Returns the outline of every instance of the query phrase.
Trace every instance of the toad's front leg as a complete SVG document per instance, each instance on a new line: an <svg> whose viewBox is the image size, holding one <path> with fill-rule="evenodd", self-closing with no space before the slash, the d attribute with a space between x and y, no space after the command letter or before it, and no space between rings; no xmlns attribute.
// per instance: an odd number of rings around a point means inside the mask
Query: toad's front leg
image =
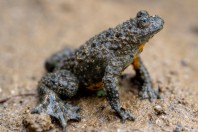
<svg viewBox="0 0 198 132"><path fill-rule="evenodd" d="M142 85L142 87L139 94L141 98L146 99L151 99L149 100L160 98L160 96L152 87L151 79L149 74L140 57L141 56L137 56L133 61L133 63L132 63L136 72L136 76L141 83Z"/></svg>
<svg viewBox="0 0 198 132"><path fill-rule="evenodd" d="M122 59L118 59L118 57L116 61L116 59L111 60L107 67L106 68L105 74L103 78L104 91L105 91L106 96L107 100L111 106L117 113L120 117L122 122L125 122L125 120L136 120L130 111L131 110L125 110L125 109L121 107L119 98L118 89L118 78L121 73L123 70L123 62L119 60L124 60Z"/></svg>

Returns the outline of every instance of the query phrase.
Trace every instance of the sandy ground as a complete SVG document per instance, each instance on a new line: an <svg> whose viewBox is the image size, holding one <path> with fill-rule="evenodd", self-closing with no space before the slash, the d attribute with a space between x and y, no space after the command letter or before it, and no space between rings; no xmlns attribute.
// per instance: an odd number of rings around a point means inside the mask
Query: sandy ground
<svg viewBox="0 0 198 132"><path fill-rule="evenodd" d="M159 89L163 99L150 102L147 100L139 100L136 89L137 85L126 80L121 82L120 95L121 102L124 107L132 110L136 116L136 120L133 122L128 121L124 124L120 123L119 119L107 103L105 99L94 96L85 96L73 100L74 104L79 105L82 109L80 112L83 121L79 122L69 122L68 127L68 131L99 131L106 132L115 131L119 132L132 131L152 131L156 132L165 131L183 131L194 132L198 131L198 63L197 59L198 53L198 2L195 0L184 1L178 0L168 0L164 1L154 0L150 1L146 0L97 0L93 1L89 0L61 0L57 1L39 0L0 0L0 99L2 99L20 94L36 93L37 83L45 71L43 66L45 58L65 46L77 48L88 39L94 35L109 27L113 27L122 22L136 15L137 11L143 9L148 10L150 14L158 14L166 21L164 29L147 44L142 55L143 60L149 71L156 89ZM49 129L52 131L60 131L58 123L52 122L48 115L33 116L29 114L30 109L36 105L37 99L37 95L30 96L24 96L14 97L7 101L0 104L0 131L4 132L9 131L45 131ZM125 72L134 76L134 72L130 66Z"/></svg>

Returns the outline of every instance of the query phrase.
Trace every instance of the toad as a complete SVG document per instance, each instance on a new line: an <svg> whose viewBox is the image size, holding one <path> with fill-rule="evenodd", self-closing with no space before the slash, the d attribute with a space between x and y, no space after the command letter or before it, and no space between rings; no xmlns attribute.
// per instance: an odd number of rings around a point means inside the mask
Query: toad
<svg viewBox="0 0 198 132"><path fill-rule="evenodd" d="M130 110L123 108L120 103L118 89L118 79L121 74L129 65L133 65L137 76L141 79L142 85L139 94L142 99L155 99L159 98L159 94L152 87L150 76L139 55L142 51L145 43L163 28L164 23L163 19L158 16L150 16L147 11L142 10L138 12L135 18L132 18L118 25L114 28L110 28L89 39L82 46L77 49L72 49L66 48L54 54L46 60L45 66L48 72L43 76L38 85L38 91L40 100L38 105L32 110L32 113L45 113L59 120L64 130L66 131L67 121L72 119L77 120L81 119L77 112L80 108L78 106L74 106L62 100L62 97L70 98L76 95L80 89L85 88L93 90L103 89L106 99L113 110L117 113L123 123L127 120L134 120L135 118Z"/></svg>

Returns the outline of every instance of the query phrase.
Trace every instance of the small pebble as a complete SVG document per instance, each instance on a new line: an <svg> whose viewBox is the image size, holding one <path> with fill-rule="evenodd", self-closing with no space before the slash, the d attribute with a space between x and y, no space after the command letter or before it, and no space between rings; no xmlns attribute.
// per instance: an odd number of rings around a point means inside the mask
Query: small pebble
<svg viewBox="0 0 198 132"><path fill-rule="evenodd" d="M22 122L22 123L24 127L24 131L35 132L44 132L48 131L54 127L51 121L51 119L49 115L43 114L31 114L30 115L29 110L26 110L24 114L24 116ZM27 112L29 113L26 113Z"/></svg>
<svg viewBox="0 0 198 132"><path fill-rule="evenodd" d="M173 131L174 132L180 132L182 128L182 127L179 123Z"/></svg>
<svg viewBox="0 0 198 132"><path fill-rule="evenodd" d="M157 115L165 114L164 110L163 109L160 105L156 105L155 107L154 105L154 109Z"/></svg>
<svg viewBox="0 0 198 132"><path fill-rule="evenodd" d="M186 60L182 59L180 62L182 66L186 67L187 65L188 67L188 62Z"/></svg>
<svg viewBox="0 0 198 132"><path fill-rule="evenodd" d="M159 119L158 120L157 118L156 123L158 126L162 126L163 125L163 121Z"/></svg>

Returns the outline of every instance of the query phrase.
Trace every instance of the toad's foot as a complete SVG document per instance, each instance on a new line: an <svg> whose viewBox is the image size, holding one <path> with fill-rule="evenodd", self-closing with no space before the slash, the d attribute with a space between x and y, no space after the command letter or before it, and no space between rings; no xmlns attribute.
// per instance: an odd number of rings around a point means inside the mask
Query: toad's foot
<svg viewBox="0 0 198 132"><path fill-rule="evenodd" d="M123 108L122 107L118 113L121 119L122 124L123 123L127 120L134 121L135 120L135 116L132 114L130 110L126 110Z"/></svg>
<svg viewBox="0 0 198 132"><path fill-rule="evenodd" d="M66 131L67 121L70 120L75 120L80 121L81 119L79 115L77 114L77 110L78 112L80 108L77 106L72 106L71 104L65 103L58 98L57 99L56 95L50 94L46 96L42 103L35 107L32 111L33 115L35 113L45 113L54 117L59 120L64 130L65 131Z"/></svg>
<svg viewBox="0 0 198 132"><path fill-rule="evenodd" d="M143 99L149 99L151 101L155 99L160 99L161 98L158 92L155 91L151 86L147 84L147 85L142 86L142 88L140 92L139 91L139 96Z"/></svg>

